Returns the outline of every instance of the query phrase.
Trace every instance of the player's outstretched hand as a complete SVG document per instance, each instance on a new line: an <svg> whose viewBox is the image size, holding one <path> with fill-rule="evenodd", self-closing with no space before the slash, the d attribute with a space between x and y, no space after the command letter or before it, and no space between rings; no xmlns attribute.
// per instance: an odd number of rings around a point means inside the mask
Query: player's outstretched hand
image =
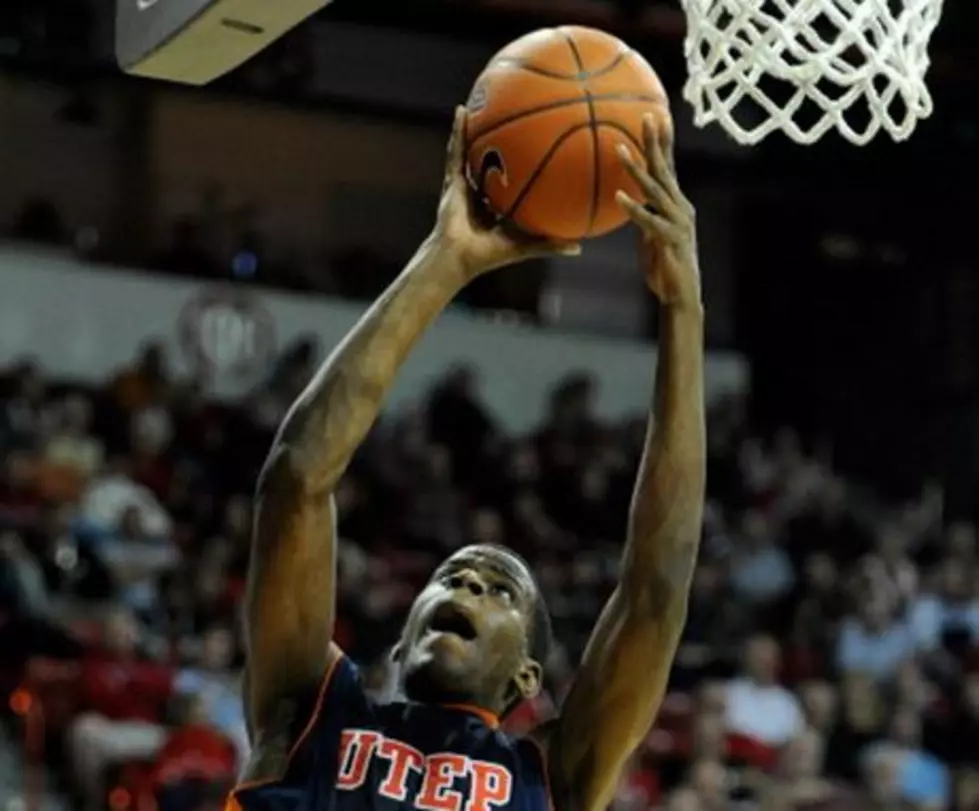
<svg viewBox="0 0 979 811"><path fill-rule="evenodd" d="M674 167L671 128L657 126L651 114L643 119L645 165L640 165L623 145L619 150L621 159L641 190L645 199L635 200L622 190L617 192L618 202L640 230L642 235L641 260L648 285L663 305L701 306L701 293L696 243L695 210L679 188Z"/></svg>
<svg viewBox="0 0 979 811"><path fill-rule="evenodd" d="M464 136L465 107L457 107L448 150L447 164L435 233L435 238L456 255L472 274L476 275L530 258L557 254L576 257L580 252L580 246L572 243L561 243L525 235L500 222L477 200L466 177Z"/></svg>

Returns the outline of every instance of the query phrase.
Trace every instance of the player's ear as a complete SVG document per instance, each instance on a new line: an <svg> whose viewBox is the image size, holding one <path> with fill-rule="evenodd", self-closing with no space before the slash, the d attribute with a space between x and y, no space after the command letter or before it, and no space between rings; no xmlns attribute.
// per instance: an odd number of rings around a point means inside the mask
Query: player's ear
<svg viewBox="0 0 979 811"><path fill-rule="evenodd" d="M528 658L521 667L514 680L515 687L520 700L528 700L537 696L541 690L543 675L543 668L537 661Z"/></svg>

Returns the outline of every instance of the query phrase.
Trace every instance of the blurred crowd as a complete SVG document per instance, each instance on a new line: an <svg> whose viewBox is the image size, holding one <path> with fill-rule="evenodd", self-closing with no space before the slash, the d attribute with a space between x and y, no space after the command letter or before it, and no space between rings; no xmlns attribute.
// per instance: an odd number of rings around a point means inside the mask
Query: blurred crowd
<svg viewBox="0 0 979 811"><path fill-rule="evenodd" d="M304 342L286 353L254 395L235 405L207 401L198 382L174 377L161 346L148 345L110 380L94 387L54 380L28 360L0 372L0 684L10 699L6 723L24 741L27 757L56 777L54 788L80 809L203 811L218 808L249 749L238 689L242 652L240 609L247 567L252 487L276 427L318 362L316 343ZM687 623L661 716L627 771L613 804L614 811L758 809L762 811L979 809L979 587L975 526L943 516L943 492L927 482L911 502L885 503L869 487L838 475L829 446L807 448L790 428L763 437L753 433L738 399L711 408L708 498L700 563L695 574ZM337 640L379 685L408 604L439 559L465 542L505 543L531 560L552 613L559 648L547 667L547 693L506 719L515 732L544 720L561 698L618 569L646 415L612 425L594 416L595 383L586 376L570 377L555 389L538 429L525 436L507 436L480 399L478 370L450 368L417 409L385 417L371 434L336 493L341 541ZM156 270L369 298L396 271L366 248L327 257L311 274L263 236L256 210L226 210L217 194L144 256L121 256L90 226L72 230L50 200L28 200L3 236L66 247L92 260L137 259ZM3 0L0 4L0 62L75 68L95 52L110 58L109 0ZM289 99L304 95L312 68L308 33L299 30L236 78L247 91ZM93 123L93 108L73 74L61 116L72 123ZM519 309L513 299L477 288L470 303Z"/></svg>
<svg viewBox="0 0 979 811"><path fill-rule="evenodd" d="M747 430L740 401L730 399L711 408L708 501L701 558L694 581L688 620L666 704L614 801L618 811L670 808L711 811L727 808L979 808L979 624L974 527L942 524L942 492L927 485L913 502L889 505L834 473L830 449L808 453L788 428L765 440ZM97 390L53 381L29 361L6 370L0 401L0 669L24 725L36 704L44 707L47 760L80 807L123 810L146 793L167 809L209 808L230 784L247 748L236 674L242 658L239 611L246 567L252 485L276 426L318 361L316 345L307 342L287 353L252 397L234 406L205 401L193 380L173 379L162 347L150 345ZM557 386L538 430L526 436L506 436L482 404L475 370L450 369L416 409L383 418L366 442L336 494L341 535L338 640L379 684L408 604L439 558L465 542L505 542L532 561L553 615L559 650L548 666L548 695L519 709L507 721L517 731L540 721L559 699L616 575L645 417L609 425L593 416L594 382L582 374Z"/></svg>

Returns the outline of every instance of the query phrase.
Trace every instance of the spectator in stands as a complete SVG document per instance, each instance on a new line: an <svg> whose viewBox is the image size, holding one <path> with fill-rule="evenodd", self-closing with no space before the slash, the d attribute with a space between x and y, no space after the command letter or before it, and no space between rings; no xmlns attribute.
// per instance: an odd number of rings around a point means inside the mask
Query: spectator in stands
<svg viewBox="0 0 979 811"><path fill-rule="evenodd" d="M915 654L914 638L909 627L896 610L892 597L880 588L858 595L859 603L856 614L847 617L842 624L838 640L836 664L843 674L864 674L879 680L885 680L893 678L904 661Z"/></svg>
<svg viewBox="0 0 979 811"><path fill-rule="evenodd" d="M0 526L19 528L27 528L34 525L41 517L43 504L40 496L35 487L35 469L30 454L21 451L7 453L0 458Z"/></svg>
<svg viewBox="0 0 979 811"><path fill-rule="evenodd" d="M723 811L728 808L730 800L727 771L721 763L711 760L697 760L691 765L684 787L691 789L695 794L699 808L703 811Z"/></svg>
<svg viewBox="0 0 979 811"><path fill-rule="evenodd" d="M803 730L804 720L798 699L778 683L780 656L778 643L770 636L756 635L749 640L746 647L743 673L728 684L726 695L726 726L729 732L737 734L772 748L780 748Z"/></svg>
<svg viewBox="0 0 979 811"><path fill-rule="evenodd" d="M179 672L174 683L174 691L182 696L193 695L200 699L203 719L234 745L240 761L244 762L250 752L238 678L232 673L231 666L234 653L234 637L230 630L222 626L215 626L204 634L198 667L187 668Z"/></svg>
<svg viewBox="0 0 979 811"><path fill-rule="evenodd" d="M83 395L75 393L66 397L57 404L55 412L55 425L48 436L43 455L49 463L74 469L81 477L86 478L94 474L102 465L105 451L104 443L94 435L92 422L93 412L90 399Z"/></svg>
<svg viewBox="0 0 979 811"><path fill-rule="evenodd" d="M198 555L193 570L180 572L177 579L184 590L188 615L184 619L184 633L195 636L202 636L210 629L216 626L232 627L238 619L236 599L241 597L240 591L229 577L225 547L222 542L216 553Z"/></svg>
<svg viewBox="0 0 979 811"><path fill-rule="evenodd" d="M666 806L667 811L701 811L702 807L698 794L694 789L684 786L671 793Z"/></svg>
<svg viewBox="0 0 979 811"><path fill-rule="evenodd" d="M976 558L977 546L976 528L972 523L960 521L952 524L947 528L945 546L948 556L970 570L974 568L977 562Z"/></svg>
<svg viewBox="0 0 979 811"><path fill-rule="evenodd" d="M977 811L979 808L979 776L976 772L969 770L958 774L955 788L956 802L955 807L964 811Z"/></svg>
<svg viewBox="0 0 979 811"><path fill-rule="evenodd" d="M769 605L789 591L794 583L794 575L791 563L785 551L777 545L771 521L761 509L751 509L744 514L739 537L735 545L731 567L731 580L733 588L739 597L753 604Z"/></svg>
<svg viewBox="0 0 979 811"><path fill-rule="evenodd" d="M852 734L854 741L868 743L875 737L882 727L887 716L888 710L883 692L873 677L863 674L844 674L841 689L843 712L843 722L847 730Z"/></svg>
<svg viewBox="0 0 979 811"><path fill-rule="evenodd" d="M547 419L536 436L538 447L545 458L559 465L570 460L566 453L572 448L579 449L589 446L595 437L598 425L593 412L596 395L596 383L587 373L571 373L560 381L551 392Z"/></svg>
<svg viewBox="0 0 979 811"><path fill-rule="evenodd" d="M465 365L459 365L450 370L432 391L427 408L427 421L428 435L432 441L447 448L452 455L453 467L459 481L470 486L477 484L481 467L480 461L490 449L490 442L494 439L496 431L493 421L486 408L478 399L478 378L475 370Z"/></svg>
<svg viewBox="0 0 979 811"><path fill-rule="evenodd" d="M977 753L979 753L979 674L972 673L966 676L953 705L948 725L941 725L934 729L930 737L933 743L932 747L949 765L962 769L977 770Z"/></svg>
<svg viewBox="0 0 979 811"><path fill-rule="evenodd" d="M976 569L963 565L959 559L947 558L940 567L936 587L925 592L913 605L911 613L911 626L917 647L928 654L943 650L955 657L962 658L971 646L979 644L979 599L976 595Z"/></svg>
<svg viewBox="0 0 979 811"><path fill-rule="evenodd" d="M890 734L888 739L872 745L868 750L868 756L872 758L886 757L895 769L896 788L899 798L917 808L926 809L945 809L951 798L951 779L947 766L930 753L920 747L920 721L911 709L901 708L895 714L890 724Z"/></svg>
<svg viewBox="0 0 979 811"><path fill-rule="evenodd" d="M896 705L907 709L920 716L924 716L935 704L936 700L935 686L925 678L923 671L915 659L906 659L899 668L893 686L893 698Z"/></svg>
<svg viewBox="0 0 979 811"><path fill-rule="evenodd" d="M403 522L405 540L419 549L450 551L463 544L466 513L463 498L455 484L452 467L453 458L447 449L439 445L428 445L420 466Z"/></svg>
<svg viewBox="0 0 979 811"><path fill-rule="evenodd" d="M79 515L79 525L85 532L110 533L120 528L127 511L132 510L138 515L140 531L150 537L171 537L172 521L161 503L150 489L133 481L128 460L123 457L115 457L109 461L102 473L89 484L81 499Z"/></svg>
<svg viewBox="0 0 979 811"><path fill-rule="evenodd" d="M166 455L173 437L174 431L173 419L168 408L162 403L153 403L131 412L129 430L130 468L134 481L147 487L159 498L165 498L172 473L169 460Z"/></svg>
<svg viewBox="0 0 979 811"><path fill-rule="evenodd" d="M83 648L68 628L48 588L43 569L39 561L25 546L21 537L12 530L0 531L0 663L9 668L18 668L32 655L70 659L78 656Z"/></svg>
<svg viewBox="0 0 979 811"><path fill-rule="evenodd" d="M889 521L878 534L875 553L864 560L863 564L872 588L879 589L893 601L897 612L903 612L917 594L919 585L918 571L910 555L912 538L907 528L894 521Z"/></svg>
<svg viewBox="0 0 979 811"><path fill-rule="evenodd" d="M838 719L838 696L834 687L828 682L820 680L812 680L798 686L798 692L801 699L807 727L812 729L826 737L830 735Z"/></svg>
<svg viewBox="0 0 979 811"><path fill-rule="evenodd" d="M4 608L20 613L35 615L44 614L48 608L48 594L43 572L39 563L26 549L20 536L14 530L8 530L0 534L0 565L3 577L2 596Z"/></svg>
<svg viewBox="0 0 979 811"><path fill-rule="evenodd" d="M827 552L836 562L844 564L854 561L868 550L870 543L868 532L851 510L849 501L850 497L845 483L837 477L832 477L825 483L817 497L806 505L789 522L787 533L788 540L787 551L801 560L806 554L813 552Z"/></svg>
<svg viewBox="0 0 979 811"><path fill-rule="evenodd" d="M827 681L812 680L802 685L800 691L807 728L819 734L824 745L823 772L828 776L840 779L855 781L858 777L858 754L866 740L856 736L839 712L839 698L837 690Z"/></svg>
<svg viewBox="0 0 979 811"><path fill-rule="evenodd" d="M146 531L143 524L143 513L136 507L129 507L123 512L118 526L111 532L100 532L94 528L89 528L80 536L90 544L97 558L110 574L116 587L116 593L121 602L144 620L151 620L160 608L159 582L163 575L176 569L180 561L180 552L167 536L154 536Z"/></svg>
<svg viewBox="0 0 979 811"><path fill-rule="evenodd" d="M874 811L889 811L896 809L911 811L904 803L901 793L899 777L900 755L895 750L887 748L879 748L865 752L861 762L861 766L869 804Z"/></svg>
<svg viewBox="0 0 979 811"><path fill-rule="evenodd" d="M792 602L794 608L789 629L792 647L797 655L807 657L812 668L819 669L832 659L840 619L842 615L841 605L843 598L839 585L839 573L833 558L825 552L813 552L804 560L802 576ZM800 674L807 677L814 673Z"/></svg>
<svg viewBox="0 0 979 811"><path fill-rule="evenodd" d="M784 426L777 430L773 439L773 459L777 472L779 484L778 502L773 505L781 516L792 516L804 511L816 502L831 478L831 474L819 459L807 456L804 452L799 434L792 427Z"/></svg>
<svg viewBox="0 0 979 811"><path fill-rule="evenodd" d="M610 811L645 811L658 805L660 794L660 788L656 772L644 763L640 753L636 753L627 768L610 805Z"/></svg>
<svg viewBox="0 0 979 811"><path fill-rule="evenodd" d="M169 389L170 377L166 353L162 344L151 342L143 346L131 366L122 370L110 384L110 393L116 404L125 411L132 411L159 403Z"/></svg>
<svg viewBox="0 0 979 811"><path fill-rule="evenodd" d="M739 441L743 425L713 449L715 466L727 474L707 513L703 559L695 575L687 623L671 685L670 707L616 796L619 809L648 809L663 785L671 809L701 811L759 802L762 811L846 805L847 795L827 780L867 781L867 808L895 811L900 788L912 807L940 803L950 788L937 791L931 752L955 769L955 785L968 794L979 744L979 680L969 673L976 535L971 525L951 526L941 541L931 501L877 506L786 441L773 456L756 440ZM6 453L0 471L0 527L18 528L0 542L0 591L8 622L0 627L0 650L14 667L28 655L81 656L83 713L69 726L67 749L87 799L101 798L99 777L121 758L151 758L166 734L161 724L170 692L188 698L193 718L160 761L170 777L195 760L244 756L241 707L229 663L249 544L251 487L271 430L245 409L206 402L194 384L172 386L166 375L131 370L120 412L111 408L90 423L86 405L105 401L99 394L70 395L50 406L43 381L20 369L0 405L0 444ZM444 415L482 408L472 387L453 376L430 398L428 411L392 419L363 450L336 494L343 541L339 562L342 645L364 665L370 689L384 691L385 656L417 581L427 575L433 546L471 540L515 542L531 560L550 602L563 657L580 656L586 624L602 601L617 563L617 520L640 438L633 424L601 425L591 412L591 384L573 381L556 392L550 419L535 436L505 438L476 414L450 425ZM136 654L131 615L106 623L107 650L78 653L82 630L59 625L62 598L73 600L80 616L104 600L149 611L154 627L172 640L187 666L177 674ZM896 706L924 728L924 745L880 739ZM87 482L78 503L44 471L62 464L75 465ZM520 709L509 722L526 730L553 711L548 695ZM303 352L288 353L276 376L283 391L302 384ZM916 624L908 647L885 644L902 626L902 600ZM206 806L212 798L160 794L162 805ZM565 687L557 658L548 670L555 702ZM103 470L89 441L117 452ZM38 618L53 618L57 645L48 645ZM940 578L920 577L920 566L936 563ZM725 683L743 646L743 669ZM738 542L728 539L727 524L744 529ZM798 697L779 685L802 680ZM791 498L785 498L786 477L795 477ZM856 611L840 617L851 595ZM413 551L400 541L413 536Z"/></svg>
<svg viewBox="0 0 979 811"><path fill-rule="evenodd" d="M40 371L32 361L25 361L18 364L7 378L7 386L9 390L0 405L0 449L5 451L33 449L47 414L47 408L45 400L46 387Z"/></svg>
<svg viewBox="0 0 979 811"><path fill-rule="evenodd" d="M857 798L844 787L822 776L825 752L825 741L819 733L812 729L807 729L787 744L780 756L777 772L772 780L765 782L762 792L762 807L769 811L805 811L829 808L838 809L859 808Z"/></svg>
<svg viewBox="0 0 979 811"><path fill-rule="evenodd" d="M105 619L102 648L87 655L82 665L81 696L83 711L72 724L68 732L68 749L76 781L85 800L97 806L102 795L105 772L108 767L124 760L151 760L167 737L162 722L167 702L172 694L173 674L171 669L139 656L139 627L131 614L122 609L116 609Z"/></svg>
<svg viewBox="0 0 979 811"><path fill-rule="evenodd" d="M746 505L763 505L769 503L778 485L776 465L770 454L768 454L761 440L756 437L749 437L743 441L737 451L737 457L735 478L736 500L740 508Z"/></svg>
<svg viewBox="0 0 979 811"><path fill-rule="evenodd" d="M199 694L189 693L182 697L176 712L178 725L167 737L156 755L151 776L159 811L187 811L200 807L208 798L217 794L226 794L234 784L239 763L236 747L222 732L210 724L206 698Z"/></svg>
<svg viewBox="0 0 979 811"><path fill-rule="evenodd" d="M722 714L711 712L700 712L694 719L690 753L695 761L702 759L724 761L727 757L727 744L724 720Z"/></svg>
<svg viewBox="0 0 979 811"><path fill-rule="evenodd" d="M695 572L690 597L687 621L672 673L671 682L676 689L689 689L705 678L720 678L729 675L737 659L737 652L743 644L749 618L743 605L734 600L724 580L722 567L717 563L703 560Z"/></svg>

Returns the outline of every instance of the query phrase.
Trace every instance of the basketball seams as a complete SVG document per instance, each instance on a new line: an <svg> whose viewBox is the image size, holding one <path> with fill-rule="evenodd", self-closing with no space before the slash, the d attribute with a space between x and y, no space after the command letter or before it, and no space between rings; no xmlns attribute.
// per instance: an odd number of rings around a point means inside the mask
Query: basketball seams
<svg viewBox="0 0 979 811"><path fill-rule="evenodd" d="M601 187L601 158L596 119L595 106L590 93L585 89L585 94L588 106L589 119L588 124L591 133L592 155L592 178L591 187L592 191L589 203L589 210L587 230L585 236L592 231L597 214Z"/></svg>
<svg viewBox="0 0 979 811"><path fill-rule="evenodd" d="M571 32L566 28L559 28L559 33L563 36L569 47L579 72L579 77L584 80L607 74L619 66L632 51L629 47L621 47L607 64L593 70L587 69L577 42Z"/></svg>
<svg viewBox="0 0 979 811"><path fill-rule="evenodd" d="M613 71L627 58L632 51L625 49L618 52L614 58L606 65L600 68L587 72L585 78L588 79L603 76Z"/></svg>
<svg viewBox="0 0 979 811"><path fill-rule="evenodd" d="M576 82L580 79L577 74L567 74L556 71L552 71L515 58L506 58L497 60L493 63L493 67L499 67L510 68L527 72L547 78L563 81L569 81Z"/></svg>
<svg viewBox="0 0 979 811"><path fill-rule="evenodd" d="M566 29L559 29L569 47L581 78L582 91L588 110L588 126L591 136L592 165L591 192L586 230L582 237L586 237L592 230L596 218L600 191L600 176L601 160L596 125L595 107L591 92L587 88L587 73L580 51L573 37Z"/></svg>
<svg viewBox="0 0 979 811"><path fill-rule="evenodd" d="M532 189L550 162L564 144L575 134L591 126L586 122L569 127L557 137L531 173L526 181L503 216L508 220L513 217Z"/></svg>
<svg viewBox="0 0 979 811"><path fill-rule="evenodd" d="M630 50L622 50L607 64L602 67L592 71L582 70L580 74L568 74L549 70L516 58L502 58L495 61L492 67L500 67L523 71L546 78L562 81L577 82L603 76L617 69L630 54Z"/></svg>
<svg viewBox="0 0 979 811"><path fill-rule="evenodd" d="M523 71L554 80L576 82L606 75L616 69L625 59L629 55L630 51L620 51L615 58L606 65L593 71L583 71L579 74L570 74L553 71L538 66L531 63L512 58L500 59L493 63L493 67L500 67Z"/></svg>
<svg viewBox="0 0 979 811"><path fill-rule="evenodd" d="M597 129L604 127L610 128L625 136L641 155L645 154L645 149L641 142L637 139L629 129L620 123L612 120L596 119L596 136L597 134Z"/></svg>
<svg viewBox="0 0 979 811"><path fill-rule="evenodd" d="M579 104L587 104L587 99L581 96L577 96L573 98L563 99L506 116L480 129L475 129L470 133L469 142L470 146L475 145L482 138L510 124L536 115ZM658 104L662 101L659 97L644 94L618 93L592 94L591 99L593 103L608 101L630 104Z"/></svg>
<svg viewBox="0 0 979 811"><path fill-rule="evenodd" d="M561 27L558 31L567 44L571 52L573 59L578 70L578 80L583 79L586 73L582 59L576 43L570 33Z"/></svg>
<svg viewBox="0 0 979 811"><path fill-rule="evenodd" d="M541 31L515 42L492 60L477 84L486 96L475 106L467 125L468 159L477 164L489 149L513 157L509 181L502 186L490 185L484 192L501 218L508 219L531 233L549 234L554 238L580 240L611 231L625 219L613 198L614 184L621 182L613 151L627 146L632 154L643 152L638 122L646 111L668 110L668 100L655 74L639 53L613 37L593 29L564 26Z"/></svg>

